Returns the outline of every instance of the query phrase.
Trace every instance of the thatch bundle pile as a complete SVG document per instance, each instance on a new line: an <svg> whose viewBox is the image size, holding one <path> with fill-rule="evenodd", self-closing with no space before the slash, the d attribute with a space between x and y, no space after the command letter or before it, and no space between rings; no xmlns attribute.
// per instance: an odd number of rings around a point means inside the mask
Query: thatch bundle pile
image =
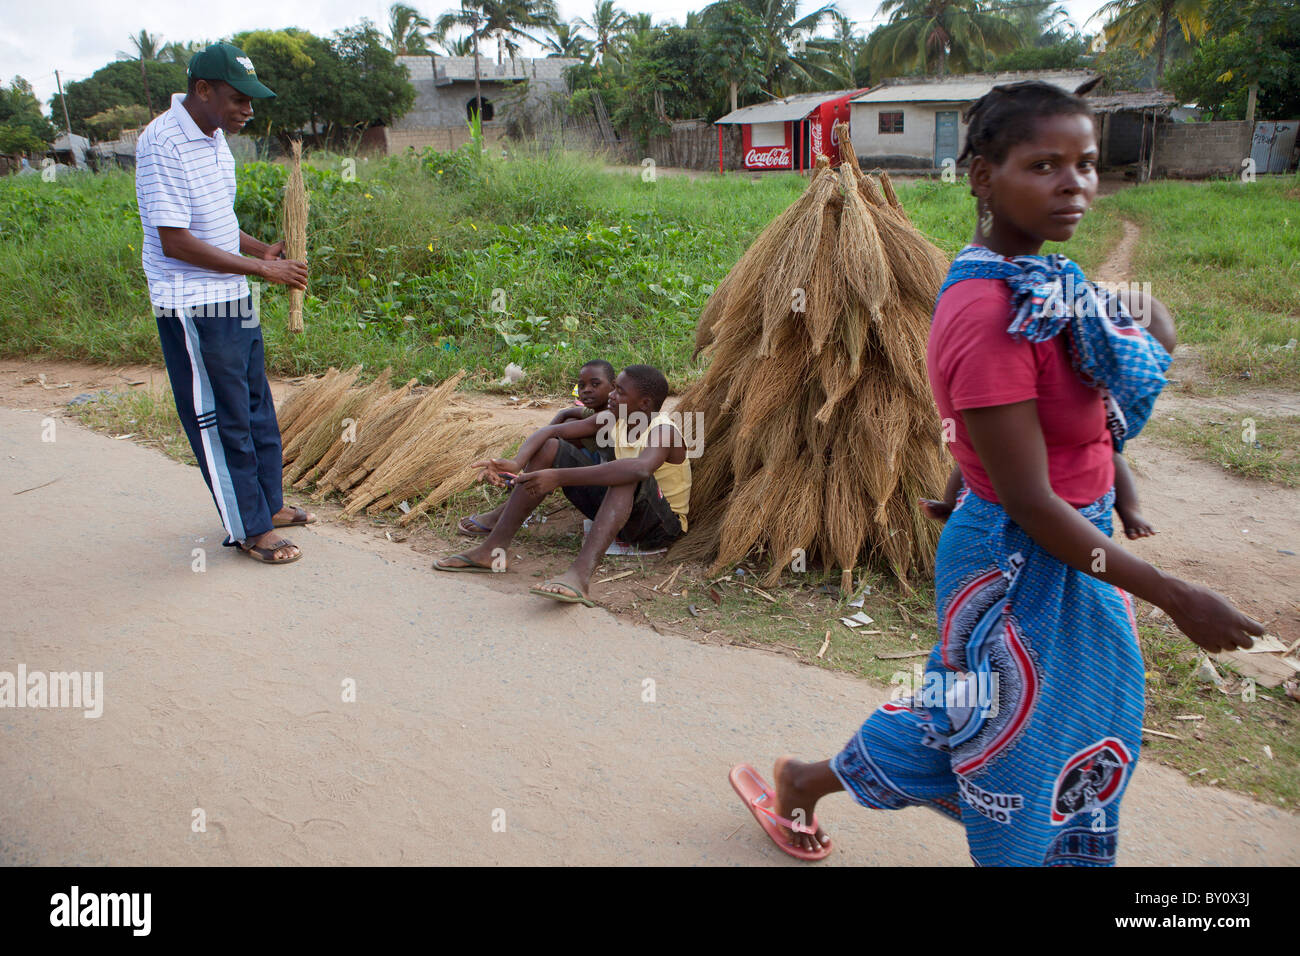
<svg viewBox="0 0 1300 956"><path fill-rule="evenodd" d="M863 175L843 126L839 146L847 161L832 169L822 156L806 191L764 230L707 301L698 324L696 346L712 359L706 375L680 399L681 412L703 412L705 437L702 456L694 461L689 532L673 553L712 562L716 570L739 561L757 547L770 558L769 584L801 553L809 563L851 569L862 560L881 560L903 581L910 571L931 572L939 528L920 513L915 499L941 494L947 469L937 412L928 387L925 353L932 307L947 266L947 258L910 223L885 174Z"/></svg>
<svg viewBox="0 0 1300 956"><path fill-rule="evenodd" d="M519 426L484 422L492 416L460 405L452 394L465 375L460 373L417 395L414 379L395 390L390 385L391 369L386 369L369 386L357 387L360 366L341 372L331 367L324 375L294 392L279 411L285 478L300 489L315 481L315 500L333 491L345 496L344 514L377 513L409 499L422 499L398 520L403 525L475 483L478 473L471 463L498 455L523 436Z"/></svg>

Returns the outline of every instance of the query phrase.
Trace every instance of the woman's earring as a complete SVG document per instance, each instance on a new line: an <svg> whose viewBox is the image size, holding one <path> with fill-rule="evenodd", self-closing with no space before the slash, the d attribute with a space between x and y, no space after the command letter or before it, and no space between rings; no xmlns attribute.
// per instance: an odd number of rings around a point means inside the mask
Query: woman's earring
<svg viewBox="0 0 1300 956"><path fill-rule="evenodd" d="M980 231L984 236L988 236L993 229L994 219L990 204L982 204L982 210L979 216L978 223Z"/></svg>

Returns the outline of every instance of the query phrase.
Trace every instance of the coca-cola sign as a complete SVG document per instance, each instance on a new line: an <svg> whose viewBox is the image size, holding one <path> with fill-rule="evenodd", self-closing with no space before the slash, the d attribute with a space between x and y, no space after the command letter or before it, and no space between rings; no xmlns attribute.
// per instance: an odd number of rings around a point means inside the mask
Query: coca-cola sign
<svg viewBox="0 0 1300 956"><path fill-rule="evenodd" d="M824 152L822 144L823 136L822 122L818 119L811 124L811 153L814 158Z"/></svg>
<svg viewBox="0 0 1300 956"><path fill-rule="evenodd" d="M757 147L751 148L746 152L744 160L746 168L789 168L791 163L791 152L789 146L777 146L773 147Z"/></svg>

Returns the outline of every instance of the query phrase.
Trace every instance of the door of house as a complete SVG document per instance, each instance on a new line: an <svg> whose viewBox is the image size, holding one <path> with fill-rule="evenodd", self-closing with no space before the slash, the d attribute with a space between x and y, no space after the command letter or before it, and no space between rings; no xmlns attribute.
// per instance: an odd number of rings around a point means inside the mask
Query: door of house
<svg viewBox="0 0 1300 956"><path fill-rule="evenodd" d="M935 135L934 164L935 168L941 168L945 159L951 159L955 162L957 157L958 137L958 111L938 111L935 115Z"/></svg>

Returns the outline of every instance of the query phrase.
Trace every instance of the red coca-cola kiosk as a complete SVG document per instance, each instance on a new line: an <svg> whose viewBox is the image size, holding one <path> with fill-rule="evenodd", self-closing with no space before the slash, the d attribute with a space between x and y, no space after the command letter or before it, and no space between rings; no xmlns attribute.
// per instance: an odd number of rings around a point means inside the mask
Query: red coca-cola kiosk
<svg viewBox="0 0 1300 956"><path fill-rule="evenodd" d="M741 168L745 170L785 170L800 171L814 166L818 155L826 155L833 166L840 161L838 136L834 128L836 122L849 122L849 101L870 88L802 94L741 108L717 120L719 149L719 172L723 171L723 125L737 125L741 127L742 147Z"/></svg>

